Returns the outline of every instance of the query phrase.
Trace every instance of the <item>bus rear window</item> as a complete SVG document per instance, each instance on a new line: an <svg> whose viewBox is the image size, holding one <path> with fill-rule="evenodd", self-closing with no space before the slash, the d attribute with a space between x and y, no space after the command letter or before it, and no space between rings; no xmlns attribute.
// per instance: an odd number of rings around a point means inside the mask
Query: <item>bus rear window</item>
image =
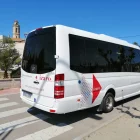
<svg viewBox="0 0 140 140"><path fill-rule="evenodd" d="M26 41L23 55L22 62L22 66L23 70L29 73L33 73L40 74L47 73L52 71L55 70L56 66L56 61L54 57L54 56L56 53L56 28L54 27L50 27L48 28L40 29L30 33L27 38Z"/></svg>

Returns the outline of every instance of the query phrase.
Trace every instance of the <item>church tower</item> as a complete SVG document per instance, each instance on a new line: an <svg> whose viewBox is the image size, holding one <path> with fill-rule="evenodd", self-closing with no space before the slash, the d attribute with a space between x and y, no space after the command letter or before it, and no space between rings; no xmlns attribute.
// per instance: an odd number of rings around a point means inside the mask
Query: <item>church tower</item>
<svg viewBox="0 0 140 140"><path fill-rule="evenodd" d="M20 26L18 21L16 21L18 20L14 21L13 30L13 38L20 38Z"/></svg>

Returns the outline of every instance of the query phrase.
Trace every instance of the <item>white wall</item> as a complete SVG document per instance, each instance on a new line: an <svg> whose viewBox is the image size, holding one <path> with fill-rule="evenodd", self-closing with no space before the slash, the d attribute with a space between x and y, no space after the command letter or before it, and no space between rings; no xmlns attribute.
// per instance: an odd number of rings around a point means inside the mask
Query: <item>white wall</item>
<svg viewBox="0 0 140 140"><path fill-rule="evenodd" d="M0 35L0 40L1 40L7 37L3 35Z"/></svg>
<svg viewBox="0 0 140 140"><path fill-rule="evenodd" d="M3 35L0 35L0 40L3 39Z"/></svg>
<svg viewBox="0 0 140 140"><path fill-rule="evenodd" d="M24 47L25 43L15 43L15 47L18 51L22 58Z"/></svg>

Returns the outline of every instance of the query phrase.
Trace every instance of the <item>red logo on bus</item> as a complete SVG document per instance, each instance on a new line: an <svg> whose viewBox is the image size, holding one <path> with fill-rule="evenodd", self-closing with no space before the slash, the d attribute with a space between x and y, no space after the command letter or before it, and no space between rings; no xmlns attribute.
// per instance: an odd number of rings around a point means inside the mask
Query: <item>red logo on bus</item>
<svg viewBox="0 0 140 140"><path fill-rule="evenodd" d="M41 74L38 78L38 76L35 76L36 80L40 80L47 81L51 81L51 78L49 77L41 76Z"/></svg>
<svg viewBox="0 0 140 140"><path fill-rule="evenodd" d="M93 76L93 88L92 95L93 93L92 102L93 103L99 94L102 88L100 84L94 75Z"/></svg>

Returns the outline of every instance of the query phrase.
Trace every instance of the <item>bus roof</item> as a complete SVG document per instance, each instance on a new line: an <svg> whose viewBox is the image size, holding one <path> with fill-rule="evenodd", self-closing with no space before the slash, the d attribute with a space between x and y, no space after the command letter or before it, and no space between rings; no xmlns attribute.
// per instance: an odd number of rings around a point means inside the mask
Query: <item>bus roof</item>
<svg viewBox="0 0 140 140"><path fill-rule="evenodd" d="M113 43L121 45L130 47L138 49L140 49L140 47L130 43L124 40L122 40L118 38L113 37L103 34L98 34L91 32L90 32L83 30L71 27L69 27L64 25L56 24L58 25L53 25L41 27L42 28L54 27L58 27L65 28L65 30L71 31L69 30L75 30L76 33L80 35L81 31L82 32L87 34L83 37L95 38L95 39L104 41ZM36 30L35 28L34 30L30 31L32 32Z"/></svg>

